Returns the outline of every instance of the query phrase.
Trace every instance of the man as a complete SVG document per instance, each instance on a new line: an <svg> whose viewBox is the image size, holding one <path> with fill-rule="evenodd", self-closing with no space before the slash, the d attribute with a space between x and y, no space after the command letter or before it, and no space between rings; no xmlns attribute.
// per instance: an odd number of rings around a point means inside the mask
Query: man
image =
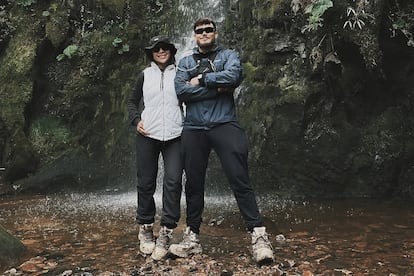
<svg viewBox="0 0 414 276"><path fill-rule="evenodd" d="M253 259L259 263L273 261L273 250L262 222L257 205L254 192L249 181L247 158L248 158L247 137L237 121L233 93L234 89L242 82L242 70L238 54L230 49L224 49L216 45L216 40L218 36L215 22L209 18L201 18L195 22L193 28L195 33L194 37L198 46L194 50L194 54L180 59L175 80L175 86L178 99L186 104L186 115L182 135L182 146L186 178L186 190L187 215L186 219L187 227L184 232L183 241L170 246L170 252L180 257L185 257L192 254L198 254L202 252L202 248L198 238L204 204L204 184L209 155L212 148L216 151L234 194L247 228L251 233Z"/></svg>

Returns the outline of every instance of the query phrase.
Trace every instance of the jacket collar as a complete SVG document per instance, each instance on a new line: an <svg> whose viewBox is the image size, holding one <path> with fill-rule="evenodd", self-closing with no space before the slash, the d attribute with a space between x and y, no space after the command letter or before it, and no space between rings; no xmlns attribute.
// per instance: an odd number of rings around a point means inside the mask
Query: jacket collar
<svg viewBox="0 0 414 276"><path fill-rule="evenodd" d="M150 66L152 68L156 70L161 71L161 70L158 66L154 61L151 61ZM171 64L167 66L164 71L173 70L175 69L175 64Z"/></svg>
<svg viewBox="0 0 414 276"><path fill-rule="evenodd" d="M198 47L194 47L193 50L193 54L196 55L207 57L211 55L211 54L220 50L221 50L221 47L217 45L214 45L214 46L210 51L206 53L202 53L200 52Z"/></svg>

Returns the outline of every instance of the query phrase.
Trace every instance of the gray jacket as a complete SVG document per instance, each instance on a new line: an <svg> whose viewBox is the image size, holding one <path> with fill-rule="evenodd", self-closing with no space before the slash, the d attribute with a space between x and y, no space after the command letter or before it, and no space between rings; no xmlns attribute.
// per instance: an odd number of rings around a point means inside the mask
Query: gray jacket
<svg viewBox="0 0 414 276"><path fill-rule="evenodd" d="M233 93L229 92L218 92L216 88L236 88L242 82L242 69L238 53L230 49L223 49L217 46L213 51L206 56L200 53L195 47L192 55L182 58L179 62L175 79L175 89L179 100L185 104L186 109L186 113L184 121L184 128L195 129L209 129L223 123L232 122L237 121ZM205 62L208 57L214 56L214 60L212 61L211 70L204 72L200 72L200 63ZM198 75L202 73L201 86L194 86L186 83L193 77Z"/></svg>

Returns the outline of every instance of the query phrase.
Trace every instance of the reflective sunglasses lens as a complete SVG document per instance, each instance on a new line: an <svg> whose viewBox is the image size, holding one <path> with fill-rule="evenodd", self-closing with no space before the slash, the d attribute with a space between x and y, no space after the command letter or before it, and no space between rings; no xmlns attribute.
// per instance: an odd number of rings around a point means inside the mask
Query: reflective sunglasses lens
<svg viewBox="0 0 414 276"><path fill-rule="evenodd" d="M159 52L160 49L163 49L165 51L170 50L170 46L165 44L157 44L152 50L152 52Z"/></svg>
<svg viewBox="0 0 414 276"><path fill-rule="evenodd" d="M195 33L198 34L203 34L203 32L210 33L214 32L216 30L212 27L207 27L205 28L200 28L195 30Z"/></svg>

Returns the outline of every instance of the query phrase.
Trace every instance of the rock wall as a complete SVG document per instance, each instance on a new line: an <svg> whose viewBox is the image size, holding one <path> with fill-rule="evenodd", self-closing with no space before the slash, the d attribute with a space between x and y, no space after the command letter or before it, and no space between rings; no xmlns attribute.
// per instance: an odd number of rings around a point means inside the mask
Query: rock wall
<svg viewBox="0 0 414 276"><path fill-rule="evenodd" d="M270 189L279 191L281 195L312 197L376 197L393 196L414 197L413 176L413 92L414 45L413 41L414 23L412 18L413 4L398 0L393 4L386 1L264 1L241 0L228 6L232 11L226 21L227 39L237 45L243 56L246 78L239 96L239 115L250 136L251 148L252 179L258 189Z"/></svg>
<svg viewBox="0 0 414 276"><path fill-rule="evenodd" d="M273 190L287 197L414 197L413 86L414 78L413 5L409 1L319 0L274 0L266 1L244 0L222 0L220 6L225 12L224 20L219 23L220 43L235 48L240 52L244 66L245 80L236 94L240 119L250 138L250 158L252 182L258 191ZM31 189L61 189L66 186L99 187L134 186L134 161L133 138L127 123L126 100L136 75L147 64L141 49L150 36L162 32L179 39L183 26L193 21L193 8L199 8L203 1L189 1L183 10L182 1L116 0L84 1L51 1L18 0L4 2L0 9L0 168L0 192L7 192ZM208 175L209 183L221 183L224 179L218 161L213 156Z"/></svg>
<svg viewBox="0 0 414 276"><path fill-rule="evenodd" d="M0 181L0 192L7 192L32 189L41 189L58 190L65 186L97 187L116 186L122 183L134 187L134 153L133 138L127 121L126 101L135 78L147 63L142 48L151 36L158 32L165 32L168 25L165 14L174 4L162 4L151 1L110 0L92 1L53 1L19 0L15 1L3 1L0 10L0 22L2 29L0 40L0 130L0 166L3 170Z"/></svg>

